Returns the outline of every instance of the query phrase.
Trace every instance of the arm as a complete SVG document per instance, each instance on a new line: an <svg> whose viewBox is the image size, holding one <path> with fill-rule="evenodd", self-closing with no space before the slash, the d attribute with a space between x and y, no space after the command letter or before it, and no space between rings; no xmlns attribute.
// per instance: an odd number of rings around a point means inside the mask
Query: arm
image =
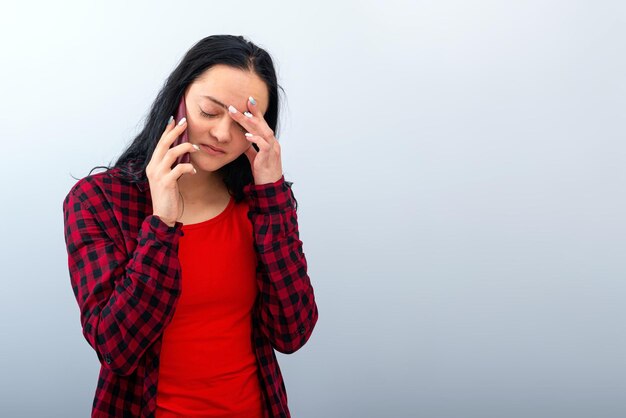
<svg viewBox="0 0 626 418"><path fill-rule="evenodd" d="M261 330L276 350L286 354L293 353L303 346L309 338L318 319L318 312L313 290L307 272L307 264L299 236L297 218L292 191L289 183L285 182L283 175L277 182L259 185L247 185L244 190L248 196L251 204L248 216L253 223L255 246L260 259L257 271L257 280L260 291L259 300L255 307Z"/></svg>
<svg viewBox="0 0 626 418"><path fill-rule="evenodd" d="M137 247L131 257L118 247L106 232L105 227L112 227L105 211L100 217L94 207L103 207L95 203L91 204L87 193L82 193L75 188L70 191L63 203L65 234L70 277L74 293L80 309L81 324L85 338L94 349L102 365L117 374L128 375L134 371L147 348L157 339L167 324L171 321L180 292L180 272L177 249L181 223L170 227L154 215L147 216L140 227ZM99 195L89 190L90 197Z"/></svg>

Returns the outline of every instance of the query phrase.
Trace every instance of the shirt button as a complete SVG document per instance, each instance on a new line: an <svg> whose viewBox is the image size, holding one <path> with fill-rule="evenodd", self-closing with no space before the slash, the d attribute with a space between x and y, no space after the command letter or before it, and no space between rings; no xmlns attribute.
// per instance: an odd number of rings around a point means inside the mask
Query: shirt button
<svg viewBox="0 0 626 418"><path fill-rule="evenodd" d="M105 354L104 359L107 364L111 364L112 360L112 359L109 354Z"/></svg>
<svg viewBox="0 0 626 418"><path fill-rule="evenodd" d="M304 331L306 331L304 326L300 326L298 329L299 334L302 335L306 332Z"/></svg>

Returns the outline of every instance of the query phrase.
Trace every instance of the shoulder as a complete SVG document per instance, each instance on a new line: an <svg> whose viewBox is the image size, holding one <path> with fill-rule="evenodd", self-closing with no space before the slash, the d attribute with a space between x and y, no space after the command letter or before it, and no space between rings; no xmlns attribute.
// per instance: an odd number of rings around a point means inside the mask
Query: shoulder
<svg viewBox="0 0 626 418"><path fill-rule="evenodd" d="M65 199L66 204L71 199L75 199L88 206L98 206L107 205L107 203L129 195L132 189L136 186L124 179L120 174L120 169L115 167L105 171L89 175L77 181L70 189Z"/></svg>
<svg viewBox="0 0 626 418"><path fill-rule="evenodd" d="M131 249L135 245L138 232L146 217L151 214L150 205L149 186L147 192L140 191L137 182L132 182L128 175L118 168L114 167L102 172L89 175L77 181L70 189L63 203L63 208L66 221L79 222L83 224L88 220L95 222L122 248Z"/></svg>

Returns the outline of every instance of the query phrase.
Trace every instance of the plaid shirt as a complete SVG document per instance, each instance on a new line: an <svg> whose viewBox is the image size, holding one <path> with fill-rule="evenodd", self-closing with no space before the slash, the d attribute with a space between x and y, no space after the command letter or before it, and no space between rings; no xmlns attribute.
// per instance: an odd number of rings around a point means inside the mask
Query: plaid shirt
<svg viewBox="0 0 626 418"><path fill-rule="evenodd" d="M163 331L172 319L181 290L181 268L177 255L179 238L184 235L180 221L170 227L152 212L151 196L148 182L133 184L118 177L119 168L81 178L71 189L63 201L64 227L71 284L79 306L83 335L95 351L101 364L91 417L155 417L159 359ZM299 234L291 184L283 178L274 183L260 185L248 184L244 190L249 206L248 217L253 225L255 248L258 257L257 274L259 293L253 309L253 342L258 366L266 417L290 417L285 386L274 350L287 354L295 352L307 342L317 321L318 313Z"/></svg>

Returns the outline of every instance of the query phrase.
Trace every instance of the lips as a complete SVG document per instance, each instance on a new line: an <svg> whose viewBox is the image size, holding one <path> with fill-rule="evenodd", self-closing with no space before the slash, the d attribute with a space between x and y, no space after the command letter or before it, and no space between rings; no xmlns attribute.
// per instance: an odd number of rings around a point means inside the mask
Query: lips
<svg viewBox="0 0 626 418"><path fill-rule="evenodd" d="M207 147L211 149L216 152L219 152L224 153L225 151L219 148L206 144L201 144L202 146Z"/></svg>

